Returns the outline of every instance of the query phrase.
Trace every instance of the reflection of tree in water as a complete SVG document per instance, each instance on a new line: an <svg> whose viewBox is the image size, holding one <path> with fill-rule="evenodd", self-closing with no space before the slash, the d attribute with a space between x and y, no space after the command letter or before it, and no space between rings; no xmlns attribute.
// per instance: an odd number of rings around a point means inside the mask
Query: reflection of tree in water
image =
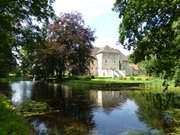
<svg viewBox="0 0 180 135"><path fill-rule="evenodd" d="M6 97L11 97L11 89L8 83L0 83L0 96L2 94L8 96Z"/></svg>
<svg viewBox="0 0 180 135"><path fill-rule="evenodd" d="M133 98L138 106L139 106L137 114L140 120L143 121L152 128L165 129L167 128L167 126L164 120L163 116L163 112L168 109L171 109L180 107L180 100L179 95L178 95L174 93L162 93L164 94L156 93L131 93L131 98Z"/></svg>
<svg viewBox="0 0 180 135"><path fill-rule="evenodd" d="M90 93L90 98L91 102L93 102L96 106L101 107L107 112L111 112L112 110L118 106L119 106L126 102L127 98L127 94L125 92L117 91L105 91L91 90Z"/></svg>
<svg viewBox="0 0 180 135"><path fill-rule="evenodd" d="M56 113L49 115L38 117L30 118L29 121L33 126L39 134L44 132L45 133L49 135L89 135L89 132L92 126L82 120L76 120L70 116L64 116L64 113L62 112L59 113Z"/></svg>
<svg viewBox="0 0 180 135"><path fill-rule="evenodd" d="M50 107L61 110L59 111L61 112L53 114L40 117L32 118L30 120L31 123L35 123L36 126L33 127L39 127L38 129L44 125L46 125L48 134L53 134L62 135L60 134L67 135L84 135L88 134L89 135L89 131L90 131L94 128L94 124L92 112L92 107L89 101L89 93L76 90L72 90L68 88L66 88L59 86L52 86L36 84L33 88L32 97L33 100L37 100L46 101Z"/></svg>
<svg viewBox="0 0 180 135"><path fill-rule="evenodd" d="M125 102L127 98L127 96L124 92L116 91L100 91L92 90L88 91L84 90L76 89L66 86L50 86L46 84L35 84L33 87L32 95L32 99L37 101L46 101L50 107L61 110L59 111L61 112L54 114L45 116L31 119L31 124L35 119L36 121L36 125L41 125L40 127L44 125L42 123L48 127L48 131L52 133L55 132L58 134L71 135L88 135L92 134L90 132L95 128L95 124L93 120L93 114L92 112L94 107L102 107L107 113L112 111L115 107L119 106Z"/></svg>
<svg viewBox="0 0 180 135"><path fill-rule="evenodd" d="M53 99L55 100L60 98L58 97L61 97L61 87L58 85L50 85L47 83L35 83L32 87L32 100L34 100L39 101L37 100L44 101L49 101Z"/></svg>

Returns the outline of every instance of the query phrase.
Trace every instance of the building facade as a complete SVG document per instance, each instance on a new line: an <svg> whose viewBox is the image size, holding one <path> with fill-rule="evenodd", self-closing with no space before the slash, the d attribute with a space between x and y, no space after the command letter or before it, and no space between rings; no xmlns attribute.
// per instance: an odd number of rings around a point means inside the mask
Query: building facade
<svg viewBox="0 0 180 135"><path fill-rule="evenodd" d="M128 60L127 56L126 56L118 50L116 49L111 48L108 46L106 46L102 48L97 48L95 47L92 51L92 55L94 58L94 59L90 66L90 71L91 75L102 77L124 77L131 74L130 70L131 71L129 66L128 65Z"/></svg>

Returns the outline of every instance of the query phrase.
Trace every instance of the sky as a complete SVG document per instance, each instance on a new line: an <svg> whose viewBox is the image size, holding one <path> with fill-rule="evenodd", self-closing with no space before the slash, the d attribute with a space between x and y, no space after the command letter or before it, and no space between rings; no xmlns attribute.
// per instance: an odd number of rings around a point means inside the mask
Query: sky
<svg viewBox="0 0 180 135"><path fill-rule="evenodd" d="M122 45L116 45L120 43L118 43L118 38L119 34L118 34L120 19L118 18L118 14L113 11L112 10L115 0L57 0L53 3L53 7L55 11L56 15L58 15L62 12L71 12L76 11L81 13L85 22L86 25L91 26L89 27L93 30L95 30L95 34L96 40L93 44L98 47L102 47L106 45L110 45L108 46L121 50L125 55L129 55L127 54L131 53L126 50L124 50Z"/></svg>

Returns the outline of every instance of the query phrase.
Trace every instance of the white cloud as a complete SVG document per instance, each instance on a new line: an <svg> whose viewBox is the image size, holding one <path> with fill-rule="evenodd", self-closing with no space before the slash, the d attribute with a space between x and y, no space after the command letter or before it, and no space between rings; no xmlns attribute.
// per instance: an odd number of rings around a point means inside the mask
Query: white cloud
<svg viewBox="0 0 180 135"><path fill-rule="evenodd" d="M54 4L53 5L55 11L57 15L61 12L66 12L77 11L83 14L84 18L87 19L93 19L95 17L99 16L103 14L105 14L110 11L111 11L113 6L113 1L115 0L56 0Z"/></svg>

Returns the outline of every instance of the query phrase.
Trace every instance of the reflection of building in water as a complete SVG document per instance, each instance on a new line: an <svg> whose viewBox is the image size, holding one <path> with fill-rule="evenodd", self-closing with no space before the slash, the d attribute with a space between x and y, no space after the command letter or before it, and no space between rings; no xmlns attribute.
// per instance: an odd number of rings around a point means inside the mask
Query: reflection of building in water
<svg viewBox="0 0 180 135"><path fill-rule="evenodd" d="M95 90L91 90L87 92L85 92L86 94L84 96L89 99L86 100L88 100L96 106L98 107L102 107L107 110L111 111L114 108L122 104L126 101L127 97L127 94L123 92L119 91L107 91ZM67 86L63 86L62 92L62 96L67 99L67 98L71 99L69 98L75 98L76 93L77 95L77 90L75 93L75 91L73 92L71 87ZM76 99L78 98L80 97L76 97ZM82 101L82 96L81 99Z"/></svg>
<svg viewBox="0 0 180 135"><path fill-rule="evenodd" d="M126 94L119 91L99 91L91 90L89 94L90 94L90 101L94 103L96 105L100 107L102 107L107 110L112 110L113 108L118 106L122 104L127 100L127 96Z"/></svg>
<svg viewBox="0 0 180 135"><path fill-rule="evenodd" d="M72 88L66 85L62 85L62 93L65 99L66 98L71 98L72 96Z"/></svg>

